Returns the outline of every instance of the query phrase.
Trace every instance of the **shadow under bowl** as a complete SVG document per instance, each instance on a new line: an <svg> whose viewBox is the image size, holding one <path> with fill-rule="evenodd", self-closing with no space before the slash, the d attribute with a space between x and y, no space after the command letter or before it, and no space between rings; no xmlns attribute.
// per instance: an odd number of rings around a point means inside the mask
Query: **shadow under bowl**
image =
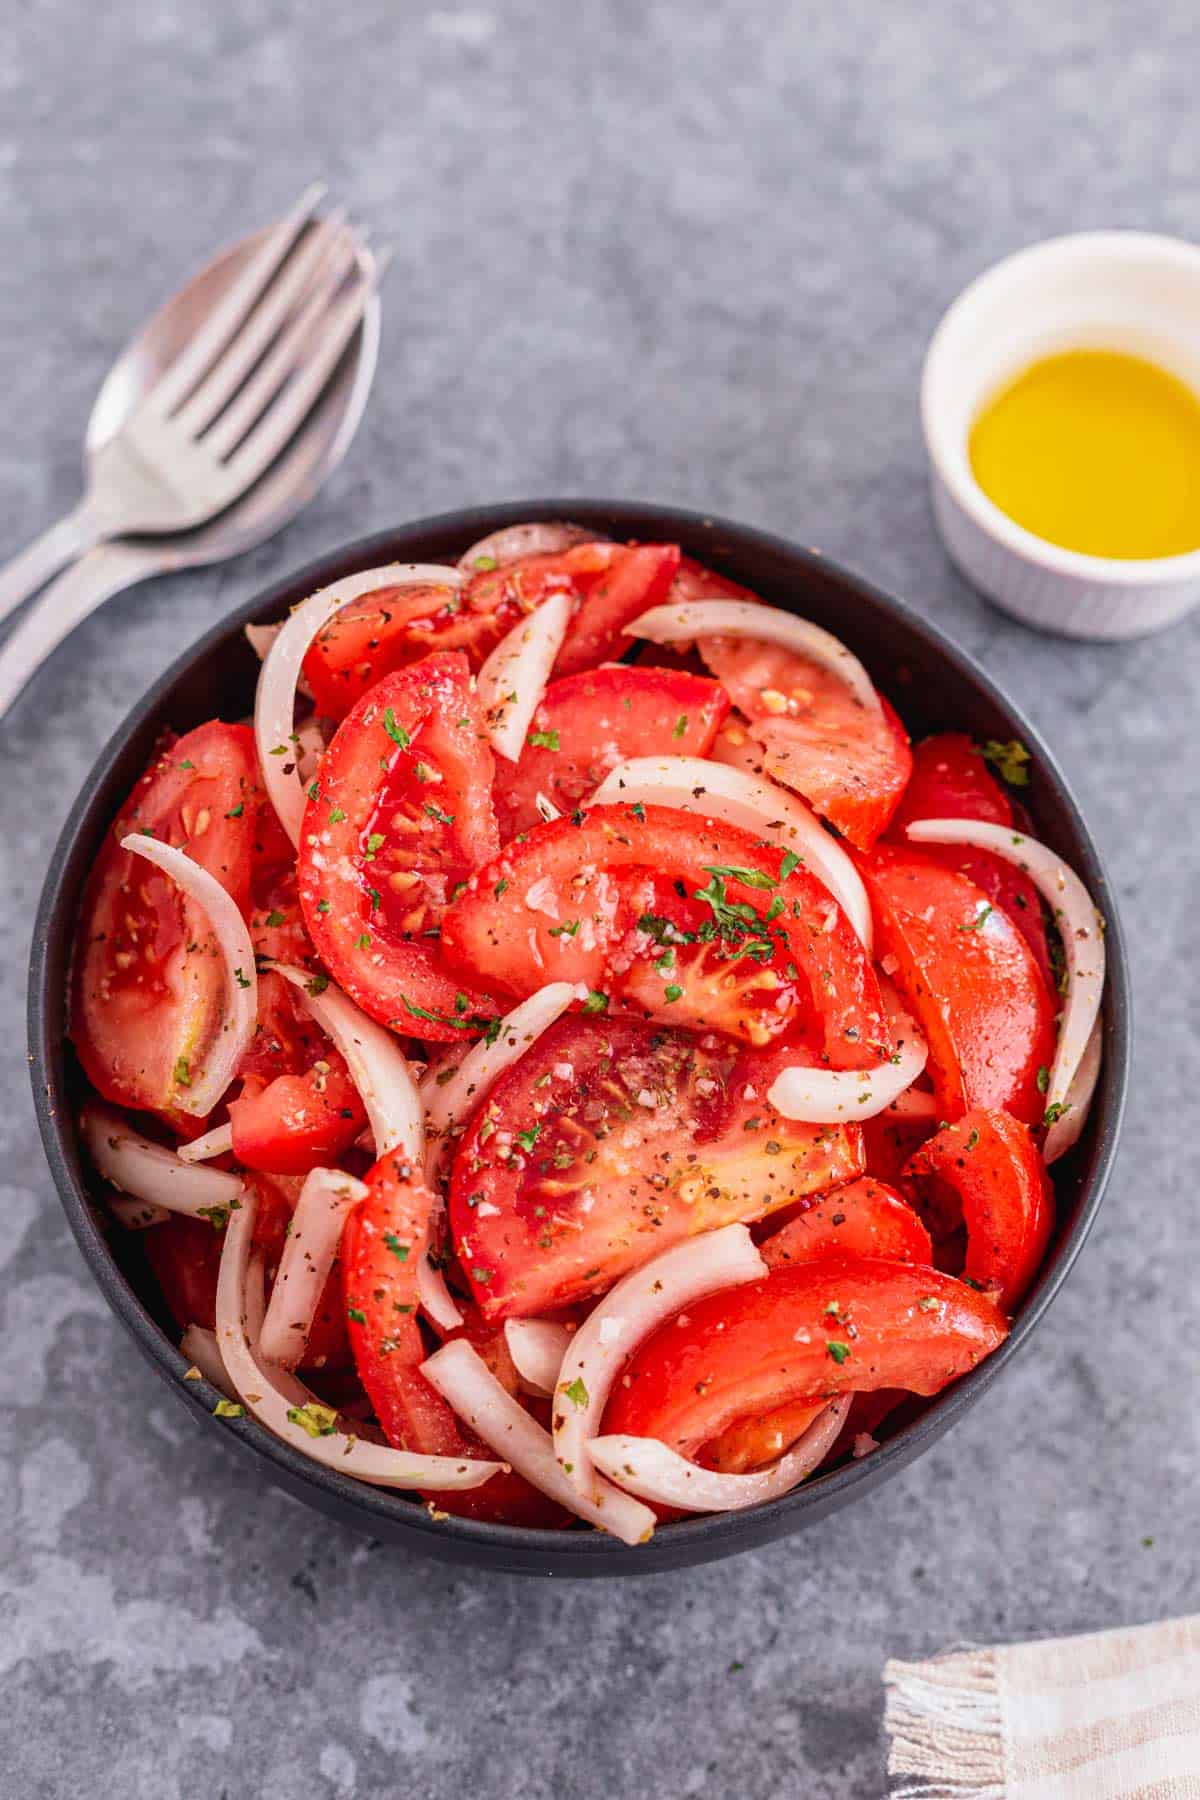
<svg viewBox="0 0 1200 1800"><path fill-rule="evenodd" d="M374 1536L457 1563L508 1572L575 1577L651 1573L716 1560L785 1536L877 1487L931 1446L1001 1373L1042 1321L1095 1220L1114 1157L1128 1079L1131 1009L1127 963L1113 895L1098 854L1065 781L1033 726L972 660L908 607L841 568L778 537L724 520L650 504L550 499L461 511L421 520L338 549L241 605L179 658L140 700L100 755L62 830L48 871L35 922L29 989L29 1047L36 1107L45 1150L69 1222L101 1291L148 1360L179 1396L254 1458L269 1478L316 1509ZM420 1504L318 1466L247 1417L236 1421L210 1419L218 1394L204 1382L183 1380L186 1363L135 1233L111 1230L99 1183L83 1156L75 1120L85 1087L67 1040L69 966L81 891L105 832L166 728L184 732L215 715L237 718L251 712L258 664L243 635L245 623L276 621L317 588L353 571L389 561L452 562L474 541L503 525L535 518L572 518L601 536L678 542L686 553L755 590L768 602L808 616L846 640L899 710L914 738L939 730L965 731L979 740L1021 738L1032 752L1033 781L1026 797L1037 833L1077 870L1107 922L1108 979L1104 1003L1104 1060L1092 1115L1076 1149L1055 1169L1059 1216L1050 1251L1000 1350L944 1394L880 1428L881 1447L870 1456L822 1474L786 1497L753 1510L684 1520L661 1529L649 1544L631 1548L596 1531L540 1531L431 1515Z"/></svg>

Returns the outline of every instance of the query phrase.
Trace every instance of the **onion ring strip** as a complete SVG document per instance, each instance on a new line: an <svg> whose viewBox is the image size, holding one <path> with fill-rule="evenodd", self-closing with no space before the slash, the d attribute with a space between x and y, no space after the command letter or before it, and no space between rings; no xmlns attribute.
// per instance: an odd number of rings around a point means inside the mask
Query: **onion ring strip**
<svg viewBox="0 0 1200 1800"><path fill-rule="evenodd" d="M91 1100L83 1108L80 1119L81 1132L94 1165L105 1180L156 1214L144 1223L159 1223L169 1213L198 1218L208 1218L230 1208L240 1195L241 1177L232 1173L188 1164L175 1153L137 1133L119 1113Z"/></svg>
<svg viewBox="0 0 1200 1800"><path fill-rule="evenodd" d="M293 610L270 644L260 670L254 711L254 731L265 787L281 823L293 845L298 847L306 798L298 770L299 755L279 755L280 748L296 744L295 697L304 659L316 636L344 606L365 595L386 588L421 586L448 586L459 590L465 578L461 570L447 566L396 563L349 575L311 595Z"/></svg>
<svg viewBox="0 0 1200 1800"><path fill-rule="evenodd" d="M502 1386L465 1337L446 1343L421 1365L421 1372L471 1430L536 1488L581 1517L632 1545L649 1540L655 1525L654 1512L634 1498L596 1477L591 1495L582 1493L557 1463L551 1437Z"/></svg>
<svg viewBox="0 0 1200 1800"><path fill-rule="evenodd" d="M590 1439L587 1449L596 1467L625 1490L651 1502L692 1511L714 1512L740 1510L777 1499L794 1489L823 1462L840 1434L852 1397L844 1394L825 1408L788 1452L770 1467L740 1475L705 1469L656 1439L616 1434Z"/></svg>
<svg viewBox="0 0 1200 1800"><path fill-rule="evenodd" d="M185 852L142 833L131 833L121 840L121 848L152 863L172 879L204 911L220 951L225 990L223 1016L214 1045L208 1051L202 1076L189 1070L189 1084L177 1094L175 1104L190 1116L205 1117L224 1095L253 1036L257 1013L257 980L255 954L247 925L235 901L218 880Z"/></svg>
<svg viewBox="0 0 1200 1800"><path fill-rule="evenodd" d="M319 1463L378 1486L407 1488L460 1489L478 1487L500 1469L497 1462L410 1454L370 1443L336 1429L330 1416L331 1410L310 1402L311 1411L290 1404L281 1384L292 1378L275 1374L270 1364L259 1365L247 1334L248 1280L252 1234L258 1198L248 1187L226 1228L218 1281L217 1304L217 1340L222 1359L241 1402L270 1432Z"/></svg>
<svg viewBox="0 0 1200 1800"><path fill-rule="evenodd" d="M629 636L645 638L658 643L689 642L709 636L734 636L778 645L815 664L842 681L865 709L878 715L882 710L881 700L863 664L839 639L810 620L758 602L731 600L701 600L655 606L623 628Z"/></svg>
<svg viewBox="0 0 1200 1800"><path fill-rule="evenodd" d="M1060 933L1066 958L1068 985L1059 1023L1058 1042L1046 1092L1047 1112L1051 1125L1064 1115L1070 1102L1069 1091L1081 1066L1099 1012L1105 976L1103 922L1088 891L1073 870L1046 845L1011 828L964 819L923 819L909 824L906 834L913 843L966 844L992 852L1025 872L1049 906Z"/></svg>
<svg viewBox="0 0 1200 1800"><path fill-rule="evenodd" d="M554 1393L553 1448L559 1463L579 1496L596 1500L598 1475L588 1448L590 1438L596 1436L613 1381L630 1353L663 1321L704 1295L762 1277L767 1269L745 1225L731 1224L672 1247L624 1276L592 1310L572 1338L562 1363Z"/></svg>
<svg viewBox="0 0 1200 1800"><path fill-rule="evenodd" d="M304 1357L317 1307L336 1258L345 1220L353 1207L368 1195L364 1183L340 1171L316 1167L306 1177L291 1220L257 1344L264 1359L284 1370L294 1369Z"/></svg>
<svg viewBox="0 0 1200 1800"><path fill-rule="evenodd" d="M573 1333L565 1326L555 1321L532 1319L508 1319L504 1327L506 1345L523 1388L537 1397L548 1397L553 1394L561 1366Z"/></svg>
<svg viewBox="0 0 1200 1800"><path fill-rule="evenodd" d="M730 765L693 757L633 758L613 768L590 798L589 805L647 802L671 806L748 829L790 851L821 881L844 911L869 955L873 946L873 920L865 886L850 857L799 797L764 778L755 777Z"/></svg>
<svg viewBox="0 0 1200 1800"><path fill-rule="evenodd" d="M565 522L532 522L502 527L469 547L458 560L458 568L469 575L480 572L481 562L484 570L501 568L530 556L559 554L579 543L599 541L596 535L582 527Z"/></svg>
<svg viewBox="0 0 1200 1800"><path fill-rule="evenodd" d="M523 617L489 654L477 676L477 696L484 715L485 730L494 750L513 764L519 760L530 726L566 634L571 609L570 596L562 592L552 594L533 611Z"/></svg>
<svg viewBox="0 0 1200 1800"><path fill-rule="evenodd" d="M499 1076L523 1056L530 1045L561 1016L577 993L583 998L584 990L569 982L554 982L538 990L501 1019L494 1041L479 1039L449 1077L443 1070L427 1072L418 1089L425 1106L426 1157L425 1166L426 1181L432 1186L441 1172L450 1139L481 1103Z"/></svg>

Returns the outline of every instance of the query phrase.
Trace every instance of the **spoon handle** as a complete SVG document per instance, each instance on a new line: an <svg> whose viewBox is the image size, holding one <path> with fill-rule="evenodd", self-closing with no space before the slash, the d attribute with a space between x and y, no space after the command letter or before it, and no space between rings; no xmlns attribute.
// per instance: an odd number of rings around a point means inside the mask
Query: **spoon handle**
<svg viewBox="0 0 1200 1800"><path fill-rule="evenodd" d="M0 569L0 620L6 617L61 569L96 543L98 534L85 502L44 532Z"/></svg>
<svg viewBox="0 0 1200 1800"><path fill-rule="evenodd" d="M4 717L30 678L74 628L114 594L172 566L170 554L115 541L91 549L56 579L21 619L0 648L0 718Z"/></svg>

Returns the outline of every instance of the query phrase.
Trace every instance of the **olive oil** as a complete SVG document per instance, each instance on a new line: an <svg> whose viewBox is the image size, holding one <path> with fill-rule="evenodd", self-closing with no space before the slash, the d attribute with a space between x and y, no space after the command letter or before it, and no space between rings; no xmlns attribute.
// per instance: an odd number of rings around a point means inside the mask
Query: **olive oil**
<svg viewBox="0 0 1200 1800"><path fill-rule="evenodd" d="M972 471L983 492L1016 523L1050 543L1078 552L1109 558L1140 559L1178 555L1200 549L1200 399L1183 381L1146 359L1114 351L1078 349L1040 359L991 399L974 422L968 444Z"/></svg>

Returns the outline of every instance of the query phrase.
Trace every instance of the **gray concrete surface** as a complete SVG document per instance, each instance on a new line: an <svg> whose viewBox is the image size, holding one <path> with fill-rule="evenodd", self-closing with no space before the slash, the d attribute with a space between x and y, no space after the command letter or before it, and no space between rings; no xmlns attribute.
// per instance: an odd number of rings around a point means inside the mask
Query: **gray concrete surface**
<svg viewBox="0 0 1200 1800"><path fill-rule="evenodd" d="M987 262L1026 241L1085 225L1197 232L1194 9L1187 5L819 5L654 3L387 5L48 0L6 13L0 90L0 550L13 550L75 498L78 442L93 392L123 336L216 244L277 213L307 179L324 174L399 252L388 287L382 374L352 460L298 525L237 567L155 584L115 602L57 655L4 727L0 1359L0 1793L25 1799L99 1792L156 1800L479 1794L491 1800L696 1795L871 1800L884 1792L880 1663L954 1642L1102 1627L1197 1606L1196 987L1199 852L1193 830L1200 621L1128 648L1079 647L1034 637L990 610L945 566L929 517L914 396L923 347L944 304ZM1035 1346L945 1444L882 1493L791 1542L720 1567L625 1585L549 1585L460 1574L361 1542L272 1492L170 1400L106 1313L67 1234L34 1134L19 1024L30 918L54 833L97 750L147 680L236 599L339 539L438 508L553 489L657 497L737 515L813 542L911 598L977 654L1037 716L1078 786L1114 870L1134 948L1140 1007L1136 1092L1117 1180L1093 1243Z"/></svg>

